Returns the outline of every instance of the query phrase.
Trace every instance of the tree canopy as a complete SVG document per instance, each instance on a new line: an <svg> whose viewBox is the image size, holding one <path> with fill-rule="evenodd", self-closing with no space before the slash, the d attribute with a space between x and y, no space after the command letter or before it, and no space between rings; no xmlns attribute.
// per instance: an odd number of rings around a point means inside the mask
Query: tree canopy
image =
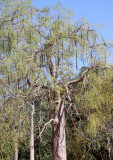
<svg viewBox="0 0 113 160"><path fill-rule="evenodd" d="M112 128L113 84L113 66L108 64L107 57L111 52L110 48L112 44L106 42L100 33L99 35L97 28L89 23L83 18L74 22L72 21L73 13L69 8L63 8L59 3L53 8L46 7L42 9L38 9L32 6L32 2L27 0L7 0L5 1L1 1L0 22L0 103L0 159L5 160L10 160L16 156L15 160L19 158L25 160L29 159L29 156L24 153L30 153L30 155L34 154L32 151L33 147L35 150L35 159L40 160L48 159L57 160L64 160L72 158L73 159L94 159L111 158L112 154ZM66 122L67 151L66 152L65 127ZM102 152L102 148L105 148L104 152ZM58 146L61 142L61 148ZM30 160L34 160L34 158L30 158ZM63 147L65 148L62 154Z"/></svg>

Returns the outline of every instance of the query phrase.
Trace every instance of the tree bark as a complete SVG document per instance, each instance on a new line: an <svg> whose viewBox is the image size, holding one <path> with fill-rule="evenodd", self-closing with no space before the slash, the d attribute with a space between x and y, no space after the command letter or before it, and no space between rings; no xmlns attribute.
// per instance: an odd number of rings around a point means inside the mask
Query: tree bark
<svg viewBox="0 0 113 160"><path fill-rule="evenodd" d="M53 143L52 148L53 146L52 151L52 160L67 160L66 151L66 146L65 131L65 119L64 108L64 104L62 100L61 101L60 93L57 92L56 97L55 112L53 126L53 133L52 137Z"/></svg>
<svg viewBox="0 0 113 160"><path fill-rule="evenodd" d="M32 105L31 117L30 121L31 119L31 128L30 141L30 160L34 160L34 122L33 118L34 114L34 105Z"/></svg>

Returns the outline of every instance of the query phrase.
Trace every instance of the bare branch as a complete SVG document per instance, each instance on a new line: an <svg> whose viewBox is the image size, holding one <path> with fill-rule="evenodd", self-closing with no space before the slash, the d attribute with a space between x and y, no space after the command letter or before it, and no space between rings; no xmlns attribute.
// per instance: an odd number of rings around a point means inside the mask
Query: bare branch
<svg viewBox="0 0 113 160"><path fill-rule="evenodd" d="M37 138L41 137L41 136L45 129L47 125L51 123L53 120L54 122L54 119L50 119L47 123L45 123L43 128L39 135L38 134Z"/></svg>
<svg viewBox="0 0 113 160"><path fill-rule="evenodd" d="M76 80L69 81L65 83L65 86L69 86L69 85L77 83L83 81L83 80L86 75L86 73L87 73L91 70L95 68L100 67L100 65L96 65L96 66L91 67L84 71L82 75L79 79L74 79Z"/></svg>
<svg viewBox="0 0 113 160"><path fill-rule="evenodd" d="M69 115L74 126L74 128L80 135L86 139L91 142L91 140L87 137L86 137L82 131L83 130L79 130L76 125L78 123L74 122L74 121L73 117L70 111L68 109L68 112L67 112Z"/></svg>
<svg viewBox="0 0 113 160"><path fill-rule="evenodd" d="M83 81L86 75L87 72L88 74L88 70L89 71L100 66L101 65L98 65L91 67L84 71L82 75L79 79L74 79L76 80L69 81L65 83L65 87L67 94L68 99L71 104L73 104L71 98L69 90L69 85L81 82ZM76 108L76 107L75 106L75 108ZM79 118L80 118L80 117L79 116Z"/></svg>

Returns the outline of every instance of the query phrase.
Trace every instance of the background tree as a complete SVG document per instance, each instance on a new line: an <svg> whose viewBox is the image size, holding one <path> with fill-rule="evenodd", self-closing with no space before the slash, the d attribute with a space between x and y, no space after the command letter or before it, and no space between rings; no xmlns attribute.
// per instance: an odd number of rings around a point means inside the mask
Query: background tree
<svg viewBox="0 0 113 160"><path fill-rule="evenodd" d="M100 68L102 69L96 69L96 71L91 71L87 76L87 77L83 83L79 85L74 86L75 89L73 89L72 95L71 95L75 105L70 111L69 114L72 114L72 118L71 122L74 126L74 128L77 132L77 133L73 131L73 129L68 129L67 134L68 135L69 133L69 140L67 140L68 152L68 156L78 159L112 159L112 130L110 125L112 120L112 95L113 97L112 88L112 72L113 72L112 68L104 69ZM109 124L109 129L104 129L106 128L106 124ZM73 133L71 139L70 136L70 132ZM70 144L72 144L72 148L71 149ZM77 134L80 133L82 134Z"/></svg>

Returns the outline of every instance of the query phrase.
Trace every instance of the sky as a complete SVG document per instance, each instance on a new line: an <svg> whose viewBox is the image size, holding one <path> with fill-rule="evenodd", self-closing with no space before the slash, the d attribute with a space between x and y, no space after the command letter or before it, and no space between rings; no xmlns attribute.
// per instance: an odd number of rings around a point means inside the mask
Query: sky
<svg viewBox="0 0 113 160"><path fill-rule="evenodd" d="M61 0L62 4L62 6L70 8L74 13L75 20L76 20L83 17L90 23L94 25L98 25L98 24L103 27L98 31L103 35L103 36L105 40L112 40L113 42L113 0ZM60 1L58 0L33 0L33 5L34 5L38 8L42 8L46 6L54 6ZM112 63L113 63L113 57L112 55L109 59L109 62Z"/></svg>

